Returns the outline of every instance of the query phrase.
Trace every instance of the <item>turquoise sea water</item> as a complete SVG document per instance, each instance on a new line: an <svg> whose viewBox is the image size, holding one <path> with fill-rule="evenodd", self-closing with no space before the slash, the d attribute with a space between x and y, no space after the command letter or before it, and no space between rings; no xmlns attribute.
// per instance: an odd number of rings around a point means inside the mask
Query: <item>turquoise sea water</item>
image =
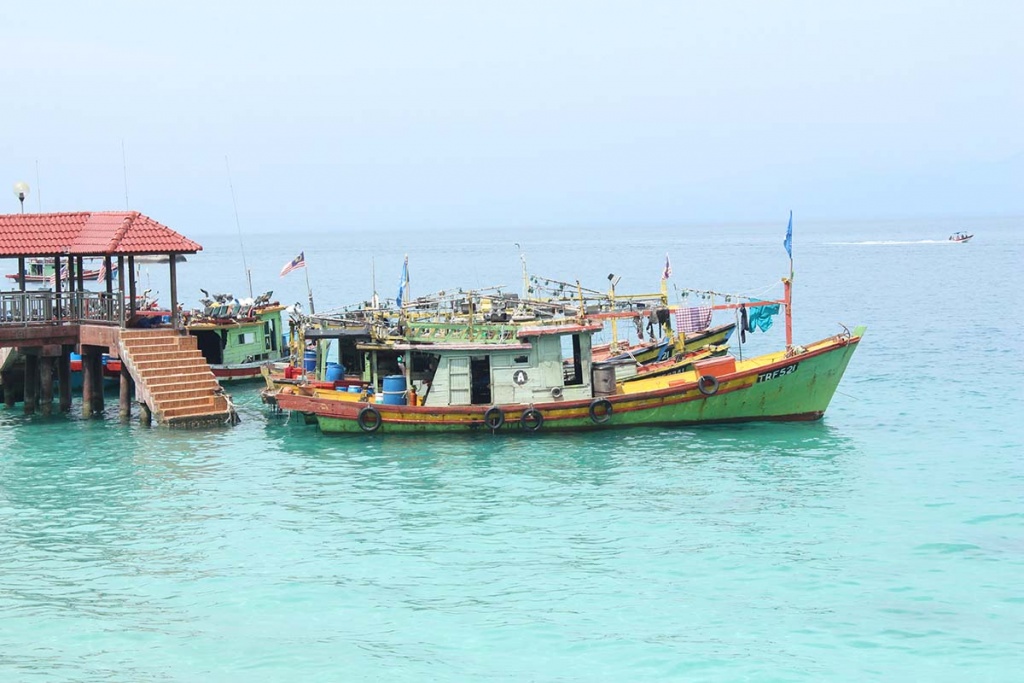
<svg viewBox="0 0 1024 683"><path fill-rule="evenodd" d="M0 408L0 681L864 681L1016 681L1024 667L1024 352L1014 301L1024 282L1024 219L794 225L796 342L834 334L840 323L870 327L823 422L682 429L639 429L597 434L459 438L331 437L264 412L255 387L232 390L244 421L233 429L186 432L119 424L113 399L103 420L32 416ZM391 233L381 245L358 233L248 237L244 247L256 290L276 288L283 302L306 301L303 271L278 279L281 266L304 248L318 310L367 298L374 280L382 296L394 296L403 256L408 252L413 295L453 286L519 285L518 241L534 273L602 286L609 272L624 276L618 291L655 290L668 251L675 285L774 296L787 269L781 224L647 230ZM179 292L192 305L200 288L245 293L238 238L197 236L207 249L179 269ZM745 354L782 345L781 324L765 335L751 335ZM959 228L977 233L968 245L948 245L945 237ZM155 267L151 287L167 292Z"/></svg>

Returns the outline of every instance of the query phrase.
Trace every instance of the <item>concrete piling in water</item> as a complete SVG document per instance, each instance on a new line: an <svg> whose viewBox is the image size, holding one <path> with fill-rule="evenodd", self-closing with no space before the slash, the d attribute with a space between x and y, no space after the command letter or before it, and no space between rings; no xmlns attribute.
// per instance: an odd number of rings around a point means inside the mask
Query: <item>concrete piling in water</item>
<svg viewBox="0 0 1024 683"><path fill-rule="evenodd" d="M53 373L54 359L51 357L44 356L40 358L39 366L40 378L40 410L43 415L48 416L52 414L53 390Z"/></svg>
<svg viewBox="0 0 1024 683"><path fill-rule="evenodd" d="M59 400L58 407L61 412L69 412L72 404L70 358L71 346L63 344L60 355L57 360L57 367Z"/></svg>
<svg viewBox="0 0 1024 683"><path fill-rule="evenodd" d="M2 382L3 388L3 397L4 403L7 409L13 409L15 405L16 399L15 393L13 373L9 371L3 371L0 375L0 382Z"/></svg>
<svg viewBox="0 0 1024 683"><path fill-rule="evenodd" d="M31 415L36 412L39 392L39 357L35 352L30 352L25 354L24 399L24 414Z"/></svg>
<svg viewBox="0 0 1024 683"><path fill-rule="evenodd" d="M133 387L133 381L126 365L122 362L120 374L119 414L121 421L129 421L131 416L131 398Z"/></svg>
<svg viewBox="0 0 1024 683"><path fill-rule="evenodd" d="M92 361L94 365L94 369L92 377L93 383L92 402L93 400L93 411L94 415L102 415L105 406L104 399L104 381L102 357L102 353L98 350L94 350L92 357Z"/></svg>
<svg viewBox="0 0 1024 683"><path fill-rule="evenodd" d="M93 414L93 396L94 386L93 375L95 368L91 360L92 351L84 346L81 349L82 396L82 416L89 419Z"/></svg>

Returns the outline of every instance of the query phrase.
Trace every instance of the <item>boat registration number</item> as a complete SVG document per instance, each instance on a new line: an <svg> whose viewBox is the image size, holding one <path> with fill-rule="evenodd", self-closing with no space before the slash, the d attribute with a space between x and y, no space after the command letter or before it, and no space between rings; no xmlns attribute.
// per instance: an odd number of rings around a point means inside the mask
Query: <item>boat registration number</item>
<svg viewBox="0 0 1024 683"><path fill-rule="evenodd" d="M797 370L799 363L793 363L793 364L768 372L758 374L757 379L757 383L759 383L773 380L783 376L791 374Z"/></svg>

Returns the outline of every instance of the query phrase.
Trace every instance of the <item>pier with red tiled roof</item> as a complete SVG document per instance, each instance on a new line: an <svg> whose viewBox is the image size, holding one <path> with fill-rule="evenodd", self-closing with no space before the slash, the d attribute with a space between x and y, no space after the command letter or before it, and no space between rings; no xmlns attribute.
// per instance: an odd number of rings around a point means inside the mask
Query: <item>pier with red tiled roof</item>
<svg viewBox="0 0 1024 683"><path fill-rule="evenodd" d="M20 391L26 413L52 411L53 372L56 368L60 410L71 410L70 355L76 346L81 350L83 379L83 413L89 417L103 411L101 356L105 352L122 360L120 415L129 418L133 390L143 419L173 426L187 426L234 421L234 410L195 345L195 340L183 331L178 311L176 266L179 255L198 253L202 246L138 211L117 212L79 212L0 215L0 259L17 259L17 271L6 278L15 282L16 290L0 292L0 377L5 405L12 409ZM134 259L139 256L166 256L169 269L170 298L169 325L160 329L138 329L147 316L139 307ZM84 259L101 259L99 293L86 289ZM27 264L52 273L49 278L31 278L48 286L45 290L28 290Z"/></svg>

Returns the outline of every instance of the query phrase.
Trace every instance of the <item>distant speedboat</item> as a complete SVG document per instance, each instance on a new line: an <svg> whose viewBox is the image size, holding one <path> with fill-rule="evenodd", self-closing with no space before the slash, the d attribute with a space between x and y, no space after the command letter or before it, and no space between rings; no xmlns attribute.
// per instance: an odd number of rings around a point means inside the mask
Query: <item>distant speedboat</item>
<svg viewBox="0 0 1024 683"><path fill-rule="evenodd" d="M962 232L957 232L949 237L949 241L964 243L968 242L973 236L973 234L969 234Z"/></svg>

